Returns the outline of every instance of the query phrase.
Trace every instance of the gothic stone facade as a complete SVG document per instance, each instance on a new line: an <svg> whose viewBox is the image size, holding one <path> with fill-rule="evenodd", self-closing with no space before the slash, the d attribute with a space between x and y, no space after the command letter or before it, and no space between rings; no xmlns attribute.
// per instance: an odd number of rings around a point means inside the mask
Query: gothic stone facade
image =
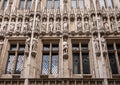
<svg viewBox="0 0 120 85"><path fill-rule="evenodd" d="M0 85L120 85L120 0L0 0L0 9L1 7L0 14Z"/></svg>

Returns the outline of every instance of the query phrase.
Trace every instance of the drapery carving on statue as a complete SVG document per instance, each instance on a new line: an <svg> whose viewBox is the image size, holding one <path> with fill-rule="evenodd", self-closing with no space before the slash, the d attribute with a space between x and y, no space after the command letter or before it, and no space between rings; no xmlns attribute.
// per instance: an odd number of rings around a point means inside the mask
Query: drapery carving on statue
<svg viewBox="0 0 120 85"><path fill-rule="evenodd" d="M46 32L47 24L45 19L43 19L42 27L41 28L41 32Z"/></svg>
<svg viewBox="0 0 120 85"><path fill-rule="evenodd" d="M64 38L63 41L63 54L68 54L68 45L67 38Z"/></svg>
<svg viewBox="0 0 120 85"><path fill-rule="evenodd" d="M29 52L30 48L30 38L29 36L26 40L25 45L26 43L25 52Z"/></svg>
<svg viewBox="0 0 120 85"><path fill-rule="evenodd" d="M64 18L63 27L63 32L68 32L68 25L67 20L68 19Z"/></svg>
<svg viewBox="0 0 120 85"><path fill-rule="evenodd" d="M39 27L40 27L39 23L40 23L39 17L38 15L35 19L35 29L33 29L37 32L39 32Z"/></svg>
<svg viewBox="0 0 120 85"><path fill-rule="evenodd" d="M24 25L23 29L23 33L26 33L28 28L28 22L25 22Z"/></svg>
<svg viewBox="0 0 120 85"><path fill-rule="evenodd" d="M9 32L13 33L14 31L15 26L15 22L11 22L10 25Z"/></svg>
<svg viewBox="0 0 120 85"><path fill-rule="evenodd" d="M97 53L100 52L99 40L96 35L95 37L94 35L94 44L95 50Z"/></svg>
<svg viewBox="0 0 120 85"><path fill-rule="evenodd" d="M111 31L109 29L109 25L107 21L108 20L104 18L103 20L103 24L106 31Z"/></svg>
<svg viewBox="0 0 120 85"><path fill-rule="evenodd" d="M120 19L119 19L117 24L118 28L119 33L120 31Z"/></svg>
<svg viewBox="0 0 120 85"><path fill-rule="evenodd" d="M22 26L22 22L18 22L17 25L17 27L15 31L16 33L20 33Z"/></svg>
<svg viewBox="0 0 120 85"><path fill-rule="evenodd" d="M1 54L3 46L4 41L1 39L0 40L0 54Z"/></svg>
<svg viewBox="0 0 120 85"><path fill-rule="evenodd" d="M30 17L30 21L29 24L31 30L33 26L33 17Z"/></svg>
<svg viewBox="0 0 120 85"><path fill-rule="evenodd" d="M54 24L52 19L50 19L49 24L48 32L49 31L50 32L54 31Z"/></svg>
<svg viewBox="0 0 120 85"><path fill-rule="evenodd" d="M90 31L90 29L89 22L87 18L85 18L84 25L85 31Z"/></svg>
<svg viewBox="0 0 120 85"><path fill-rule="evenodd" d="M112 18L111 19L111 29L113 32L117 31L116 24L115 20Z"/></svg>
<svg viewBox="0 0 120 85"><path fill-rule="evenodd" d="M61 28L60 19L57 19L56 24L56 30L54 31L61 31Z"/></svg>
<svg viewBox="0 0 120 85"><path fill-rule="evenodd" d="M82 23L80 19L78 19L77 24L77 31L82 31Z"/></svg>
<svg viewBox="0 0 120 85"><path fill-rule="evenodd" d="M36 35L33 39L32 46L32 51L36 52L35 51L37 50L37 46L38 42L37 36Z"/></svg>
<svg viewBox="0 0 120 85"><path fill-rule="evenodd" d="M106 41L103 35L101 38L102 50L105 51L106 49Z"/></svg>

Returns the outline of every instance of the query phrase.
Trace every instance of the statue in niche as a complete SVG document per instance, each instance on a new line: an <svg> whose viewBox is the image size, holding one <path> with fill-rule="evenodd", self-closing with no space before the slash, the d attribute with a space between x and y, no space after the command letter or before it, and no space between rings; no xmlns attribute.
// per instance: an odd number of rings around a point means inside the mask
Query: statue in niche
<svg viewBox="0 0 120 85"><path fill-rule="evenodd" d="M80 19L78 19L77 24L77 31L82 31L82 23Z"/></svg>
<svg viewBox="0 0 120 85"><path fill-rule="evenodd" d="M120 33L120 19L119 17L117 25L118 26L118 30Z"/></svg>
<svg viewBox="0 0 120 85"><path fill-rule="evenodd" d="M49 24L49 26L48 31L51 32L54 30L54 24L52 19L50 19Z"/></svg>
<svg viewBox="0 0 120 85"><path fill-rule="evenodd" d="M16 33L20 33L22 26L22 20L20 19L17 25L17 27L15 31Z"/></svg>
<svg viewBox="0 0 120 85"><path fill-rule="evenodd" d="M33 17L30 17L30 21L29 24L31 30L33 26Z"/></svg>
<svg viewBox="0 0 120 85"><path fill-rule="evenodd" d="M0 54L1 54L3 46L4 41L1 39L0 40Z"/></svg>
<svg viewBox="0 0 120 85"><path fill-rule="evenodd" d="M47 26L46 20L44 18L42 24L41 32L46 32Z"/></svg>
<svg viewBox="0 0 120 85"><path fill-rule="evenodd" d="M10 27L9 32L14 32L15 25L15 21L13 19L10 24Z"/></svg>
<svg viewBox="0 0 120 85"><path fill-rule="evenodd" d="M111 29L114 33L115 32L117 31L116 24L115 20L112 18L111 19Z"/></svg>
<svg viewBox="0 0 120 85"><path fill-rule="evenodd" d="M24 51L29 52L30 46L30 37L26 39L26 44L25 42L26 46L26 50Z"/></svg>
<svg viewBox="0 0 120 85"><path fill-rule="evenodd" d="M85 18L84 25L85 31L90 31L89 22L88 23L88 18Z"/></svg>
<svg viewBox="0 0 120 85"><path fill-rule="evenodd" d="M96 35L94 38L94 44L95 50L96 52L100 52L99 40Z"/></svg>
<svg viewBox="0 0 120 85"><path fill-rule="evenodd" d="M61 31L61 28L60 19L57 19L56 24L56 31Z"/></svg>
<svg viewBox="0 0 120 85"><path fill-rule="evenodd" d="M68 32L68 25L67 20L68 19L64 18L63 27L63 32Z"/></svg>
<svg viewBox="0 0 120 85"><path fill-rule="evenodd" d="M39 28L40 27L39 23L40 23L39 17L38 15L35 19L35 30L34 28L35 32L39 32L40 31Z"/></svg>
<svg viewBox="0 0 120 85"><path fill-rule="evenodd" d="M104 52L106 49L106 42L104 37L102 35L101 39L102 49Z"/></svg>
<svg viewBox="0 0 120 85"><path fill-rule="evenodd" d="M32 51L36 51L37 50L37 46L38 42L37 36L36 35L33 39L32 46Z"/></svg>
<svg viewBox="0 0 120 85"><path fill-rule="evenodd" d="M2 32L3 31L5 33L6 33L8 25L7 23L4 23L3 28Z"/></svg>
<svg viewBox="0 0 120 85"><path fill-rule="evenodd" d="M106 18L103 19L103 24L106 31L111 31L109 29L109 25Z"/></svg>
<svg viewBox="0 0 120 85"><path fill-rule="evenodd" d="M63 43L63 54L68 54L68 45L67 38L64 38Z"/></svg>

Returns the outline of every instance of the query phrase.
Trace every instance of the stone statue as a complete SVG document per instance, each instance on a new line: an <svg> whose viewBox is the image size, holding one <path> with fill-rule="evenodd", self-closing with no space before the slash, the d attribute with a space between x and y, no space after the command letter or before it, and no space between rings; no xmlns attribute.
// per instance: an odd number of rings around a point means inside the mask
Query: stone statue
<svg viewBox="0 0 120 85"><path fill-rule="evenodd" d="M68 45L67 38L64 38L63 45L63 54L68 54Z"/></svg>
<svg viewBox="0 0 120 85"><path fill-rule="evenodd" d="M47 26L47 24L44 18L43 20L41 30L41 32L46 32Z"/></svg>
<svg viewBox="0 0 120 85"><path fill-rule="evenodd" d="M25 51L28 52L29 52L30 46L30 38L27 38L26 40L26 44L25 42L26 46Z"/></svg>
<svg viewBox="0 0 120 85"><path fill-rule="evenodd" d="M54 24L52 19L50 19L48 31L51 32L54 30Z"/></svg>
<svg viewBox="0 0 120 85"><path fill-rule="evenodd" d="M78 19L77 24L77 31L82 31L82 21L81 23L80 19Z"/></svg>
<svg viewBox="0 0 120 85"><path fill-rule="evenodd" d="M117 31L116 24L115 20L112 18L111 19L111 29L113 32Z"/></svg>
<svg viewBox="0 0 120 85"><path fill-rule="evenodd" d="M95 50L96 52L100 52L99 41L99 40L96 35L94 39L94 44Z"/></svg>
<svg viewBox="0 0 120 85"><path fill-rule="evenodd" d="M106 31L111 31L109 29L109 25L107 21L108 20L104 18L103 23L104 27Z"/></svg>
<svg viewBox="0 0 120 85"><path fill-rule="evenodd" d="M118 28L119 33L120 31L120 19L119 19L117 24Z"/></svg>
<svg viewBox="0 0 120 85"><path fill-rule="evenodd" d="M15 31L16 33L20 33L21 31L22 25L22 21L19 21L17 25L17 27Z"/></svg>
<svg viewBox="0 0 120 85"><path fill-rule="evenodd" d="M84 25L85 31L90 31L89 23L87 18L85 18Z"/></svg>
<svg viewBox="0 0 120 85"><path fill-rule="evenodd" d="M57 19L56 24L56 31L61 31L61 28L60 19Z"/></svg>
<svg viewBox="0 0 120 85"><path fill-rule="evenodd" d="M28 21L27 19L24 24L23 31L24 34L26 34L29 26Z"/></svg>
<svg viewBox="0 0 120 85"><path fill-rule="evenodd" d="M3 42L4 43L2 39L0 39L0 54L1 54L3 46Z"/></svg>
<svg viewBox="0 0 120 85"><path fill-rule="evenodd" d="M32 51L36 51L37 49L38 40L37 39L37 35L34 39L33 37L32 47Z"/></svg>
<svg viewBox="0 0 120 85"><path fill-rule="evenodd" d="M15 25L13 21L12 23L11 21L10 26L9 32L14 32Z"/></svg>
<svg viewBox="0 0 120 85"><path fill-rule="evenodd" d="M40 23L39 17L38 15L35 19L35 27L34 31L37 33L39 33L40 29L38 28L40 27L39 23Z"/></svg>
<svg viewBox="0 0 120 85"><path fill-rule="evenodd" d="M106 42L104 37L102 35L101 39L102 49L104 52L106 49Z"/></svg>
<svg viewBox="0 0 120 85"><path fill-rule="evenodd" d="M33 26L33 17L31 17L30 20L29 24L30 28L31 30Z"/></svg>
<svg viewBox="0 0 120 85"><path fill-rule="evenodd" d="M68 25L67 20L68 19L64 18L63 27L63 32L68 32Z"/></svg>

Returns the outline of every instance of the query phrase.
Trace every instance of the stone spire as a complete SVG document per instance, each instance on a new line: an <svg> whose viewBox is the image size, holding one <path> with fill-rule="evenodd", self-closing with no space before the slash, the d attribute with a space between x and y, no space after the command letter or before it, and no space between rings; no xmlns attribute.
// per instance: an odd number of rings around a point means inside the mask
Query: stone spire
<svg viewBox="0 0 120 85"><path fill-rule="evenodd" d="M33 0L33 1L30 11L31 14L34 14L35 6L35 0Z"/></svg>
<svg viewBox="0 0 120 85"><path fill-rule="evenodd" d="M11 11L11 7L12 3L9 3L7 9L5 11L5 15L10 15Z"/></svg>
<svg viewBox="0 0 120 85"><path fill-rule="evenodd" d="M37 11L36 9L37 15L39 15L40 17L41 13L41 1L39 1L37 5Z"/></svg>
<svg viewBox="0 0 120 85"><path fill-rule="evenodd" d="M37 5L37 12L40 12L41 10L41 2L39 1Z"/></svg>
<svg viewBox="0 0 120 85"><path fill-rule="evenodd" d="M94 5L93 0L90 0L90 8L91 10L95 10L94 7Z"/></svg>
<svg viewBox="0 0 120 85"><path fill-rule="evenodd" d="M96 6L97 10L100 10L100 4L99 0L96 0Z"/></svg>

